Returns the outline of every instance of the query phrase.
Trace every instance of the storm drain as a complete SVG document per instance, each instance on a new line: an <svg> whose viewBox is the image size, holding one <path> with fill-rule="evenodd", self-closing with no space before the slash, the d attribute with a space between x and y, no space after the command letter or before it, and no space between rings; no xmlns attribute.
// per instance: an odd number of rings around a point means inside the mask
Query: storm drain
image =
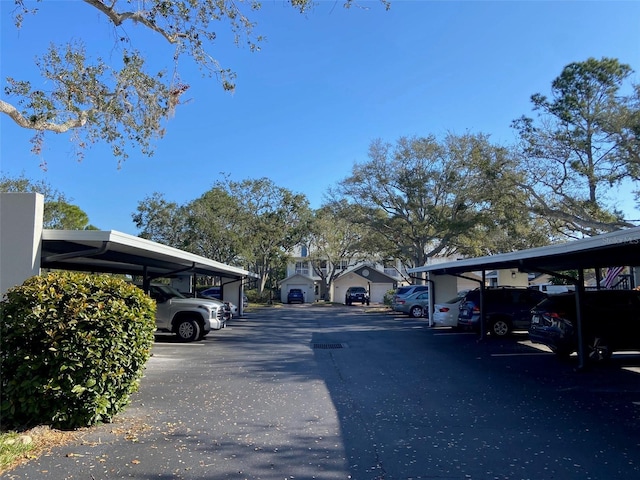
<svg viewBox="0 0 640 480"><path fill-rule="evenodd" d="M313 349L339 349L346 348L346 344L340 343L313 343L312 346Z"/></svg>

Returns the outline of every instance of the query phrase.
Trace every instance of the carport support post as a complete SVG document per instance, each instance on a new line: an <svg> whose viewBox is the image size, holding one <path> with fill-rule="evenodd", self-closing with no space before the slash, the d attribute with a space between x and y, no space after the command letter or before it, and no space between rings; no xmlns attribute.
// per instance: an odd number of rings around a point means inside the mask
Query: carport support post
<svg viewBox="0 0 640 480"><path fill-rule="evenodd" d="M428 318L428 326L433 328L433 318L432 318L434 310L435 284L434 280L430 279L430 274L431 273L427 272L427 281L429 288L428 308L426 313ZM424 316L424 311L423 314Z"/></svg>
<svg viewBox="0 0 640 480"><path fill-rule="evenodd" d="M576 286L576 313L577 325L578 347L578 371L586 369L585 348L583 326L582 312L584 288L584 271L581 267L578 271L578 280Z"/></svg>
<svg viewBox="0 0 640 480"><path fill-rule="evenodd" d="M148 270L146 265L144 265L143 268L143 291L148 294L150 290L150 286L151 280L148 275Z"/></svg>
<svg viewBox="0 0 640 480"><path fill-rule="evenodd" d="M483 268L482 273L482 280L480 284L479 306L480 310L480 319L479 317L480 325L480 340L485 340L486 338L485 314L484 303L485 286L486 278L486 272Z"/></svg>

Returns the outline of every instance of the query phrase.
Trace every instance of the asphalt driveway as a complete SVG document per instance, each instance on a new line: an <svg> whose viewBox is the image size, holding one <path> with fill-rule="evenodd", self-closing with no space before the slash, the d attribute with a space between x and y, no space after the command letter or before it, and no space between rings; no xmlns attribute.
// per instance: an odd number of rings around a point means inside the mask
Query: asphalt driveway
<svg viewBox="0 0 640 480"><path fill-rule="evenodd" d="M615 356L610 364L576 374L576 360L563 362L526 344L526 337L478 342L475 335L428 328L424 320L373 312L365 306L337 307L293 305L255 311L195 344L179 344L170 337L159 337L140 389L125 412L112 424L93 429L76 443L59 448L8 473L3 478L40 480L45 479L346 479L634 479L640 477L640 356Z"/></svg>

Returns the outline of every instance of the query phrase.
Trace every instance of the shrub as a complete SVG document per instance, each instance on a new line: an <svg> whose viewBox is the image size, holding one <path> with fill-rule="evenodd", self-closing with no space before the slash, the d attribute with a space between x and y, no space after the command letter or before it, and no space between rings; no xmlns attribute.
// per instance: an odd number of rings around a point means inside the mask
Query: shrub
<svg viewBox="0 0 640 480"><path fill-rule="evenodd" d="M384 295L383 300L384 305L391 306L392 304L393 298L397 290L393 289L389 289Z"/></svg>
<svg viewBox="0 0 640 480"><path fill-rule="evenodd" d="M274 301L280 302L280 297L276 295L273 291L266 289L261 293L255 289L251 289L244 292L247 297L250 304L267 304Z"/></svg>
<svg viewBox="0 0 640 480"><path fill-rule="evenodd" d="M23 285L10 289L0 306L0 368L2 372L0 396L0 414L3 420L3 428L48 424L57 428L70 429L109 421L128 404L130 394L136 390L153 345L155 328L155 304L142 290L115 277L67 272L57 272L42 276L31 277Z"/></svg>

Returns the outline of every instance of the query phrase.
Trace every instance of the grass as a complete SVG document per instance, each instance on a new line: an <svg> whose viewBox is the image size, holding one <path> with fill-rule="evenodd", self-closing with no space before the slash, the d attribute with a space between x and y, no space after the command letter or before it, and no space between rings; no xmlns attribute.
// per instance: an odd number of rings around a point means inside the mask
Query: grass
<svg viewBox="0 0 640 480"><path fill-rule="evenodd" d="M34 448L33 442L26 443L22 438L28 438L22 436L16 432L8 432L6 433L0 434L0 473L3 473L7 468L15 466L19 461L21 459L28 459L30 453Z"/></svg>
<svg viewBox="0 0 640 480"><path fill-rule="evenodd" d="M41 426L19 433L14 431L0 432L0 475L28 461L38 457L53 447L63 445L75 439L77 432L55 430L48 427Z"/></svg>

